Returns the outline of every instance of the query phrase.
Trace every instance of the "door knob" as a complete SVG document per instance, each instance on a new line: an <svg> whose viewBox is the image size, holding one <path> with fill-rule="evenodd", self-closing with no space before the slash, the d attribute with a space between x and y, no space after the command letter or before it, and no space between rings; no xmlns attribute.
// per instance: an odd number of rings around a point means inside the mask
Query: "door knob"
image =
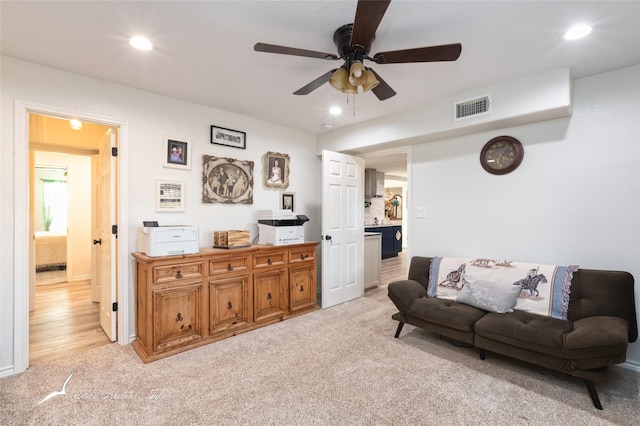
<svg viewBox="0 0 640 426"><path fill-rule="evenodd" d="M101 239L96 240L95 238L93 241L94 246L95 245L100 244L101 246Z"/></svg>
<svg viewBox="0 0 640 426"><path fill-rule="evenodd" d="M329 240L330 240L333 238L329 235L325 235L327 236L322 236L322 239Z"/></svg>

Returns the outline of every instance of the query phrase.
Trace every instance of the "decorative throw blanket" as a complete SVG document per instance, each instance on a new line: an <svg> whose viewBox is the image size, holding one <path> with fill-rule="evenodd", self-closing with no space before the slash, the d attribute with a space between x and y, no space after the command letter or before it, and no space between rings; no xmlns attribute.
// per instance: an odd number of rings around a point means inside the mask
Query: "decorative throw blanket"
<svg viewBox="0 0 640 426"><path fill-rule="evenodd" d="M508 312L514 309L565 320L567 316L571 281L574 273L579 267L575 265L567 266L546 265L516 262L512 261L475 258L463 258L435 257L432 262L429 277L428 296L455 300L495 312Z"/></svg>

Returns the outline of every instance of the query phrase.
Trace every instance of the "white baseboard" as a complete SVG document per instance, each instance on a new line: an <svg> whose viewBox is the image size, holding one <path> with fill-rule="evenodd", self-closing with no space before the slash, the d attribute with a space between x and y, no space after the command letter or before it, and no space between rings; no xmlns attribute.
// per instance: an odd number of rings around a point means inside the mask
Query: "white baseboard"
<svg viewBox="0 0 640 426"><path fill-rule="evenodd" d="M632 361L626 361L625 363L621 364L620 363L620 367L630 370L640 373L640 363Z"/></svg>
<svg viewBox="0 0 640 426"><path fill-rule="evenodd" d="M14 369L13 365L5 367L4 366L1 370L0 368L0 378L2 378L10 376L14 374Z"/></svg>
<svg viewBox="0 0 640 426"><path fill-rule="evenodd" d="M71 277L69 280L69 282L82 282L91 281L91 275L79 275L77 276Z"/></svg>

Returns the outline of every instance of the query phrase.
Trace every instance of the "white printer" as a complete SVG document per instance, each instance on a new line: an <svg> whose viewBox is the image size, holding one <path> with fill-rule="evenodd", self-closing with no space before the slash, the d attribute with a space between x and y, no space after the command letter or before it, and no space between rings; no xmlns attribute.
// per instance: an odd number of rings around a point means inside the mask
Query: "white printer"
<svg viewBox="0 0 640 426"><path fill-rule="evenodd" d="M199 231L197 226L153 226L151 227L140 227L138 234L138 251L142 252L151 257L186 254L199 253Z"/></svg>
<svg viewBox="0 0 640 426"><path fill-rule="evenodd" d="M304 243L304 230L302 225L310 219L304 215L298 215L289 210L260 210L258 213L259 244L276 245L274 246Z"/></svg>

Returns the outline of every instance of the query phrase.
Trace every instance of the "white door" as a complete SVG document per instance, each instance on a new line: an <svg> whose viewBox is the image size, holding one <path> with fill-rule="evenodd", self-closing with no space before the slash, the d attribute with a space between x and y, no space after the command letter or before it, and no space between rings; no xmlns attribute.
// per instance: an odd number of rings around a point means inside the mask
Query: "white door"
<svg viewBox="0 0 640 426"><path fill-rule="evenodd" d="M112 226L117 224L116 219L116 184L115 159L112 155L112 150L116 145L116 135L114 129L110 129L100 138L100 176L101 198L98 221L100 229L100 288L100 324L104 331L111 341L116 341L116 314L113 310L113 306L116 301L116 261L117 257L115 252L117 247L116 236L112 231Z"/></svg>
<svg viewBox="0 0 640 426"><path fill-rule="evenodd" d="M91 158L91 174L92 178L91 187L91 233L92 243L91 266L91 298L92 302L99 302L101 293L100 282L101 276L100 272L101 258L101 247L102 225L99 219L103 216L100 214L102 198L100 166L101 159L100 155L93 155Z"/></svg>
<svg viewBox="0 0 640 426"><path fill-rule="evenodd" d="M324 150L322 154L323 169L322 210L322 302L322 309L360 297L364 294L364 282L363 278L364 264L364 195L363 191L364 171L364 160L361 158Z"/></svg>

